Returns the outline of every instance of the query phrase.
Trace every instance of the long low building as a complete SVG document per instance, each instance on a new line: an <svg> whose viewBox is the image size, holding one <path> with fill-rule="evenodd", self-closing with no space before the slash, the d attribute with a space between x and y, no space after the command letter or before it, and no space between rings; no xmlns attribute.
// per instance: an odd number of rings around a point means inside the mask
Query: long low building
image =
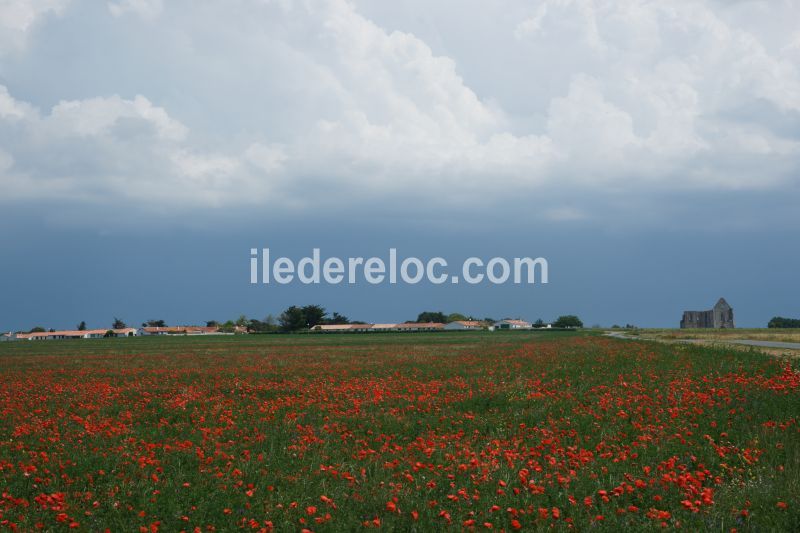
<svg viewBox="0 0 800 533"><path fill-rule="evenodd" d="M494 328L498 330L515 329L531 329L532 327L531 323L523 320L517 319L504 319L494 323Z"/></svg>
<svg viewBox="0 0 800 533"><path fill-rule="evenodd" d="M446 330L479 330L486 329L488 325L483 322L479 321L467 320L461 321L455 321L447 323L444 328Z"/></svg>
<svg viewBox="0 0 800 533"><path fill-rule="evenodd" d="M216 326L168 326L164 327L143 327L139 329L139 334L144 336L159 335L203 335L219 333L220 328Z"/></svg>
<svg viewBox="0 0 800 533"><path fill-rule="evenodd" d="M434 331L443 330L445 326L443 323L428 322L424 323L403 323L381 324L359 324L327 325L317 325L311 328L312 331L323 332L407 332Z"/></svg>

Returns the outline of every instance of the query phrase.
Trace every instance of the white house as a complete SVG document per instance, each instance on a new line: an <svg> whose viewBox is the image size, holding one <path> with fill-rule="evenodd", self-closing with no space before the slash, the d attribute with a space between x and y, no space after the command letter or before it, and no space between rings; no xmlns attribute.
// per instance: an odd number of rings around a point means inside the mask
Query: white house
<svg viewBox="0 0 800 533"><path fill-rule="evenodd" d="M522 320L514 319L505 319L499 321L494 324L495 329L501 330L518 329L531 329L531 323Z"/></svg>
<svg viewBox="0 0 800 533"><path fill-rule="evenodd" d="M0 342L5 342L15 340L15 336L13 333L9 332L7 333L0 334Z"/></svg>
<svg viewBox="0 0 800 533"><path fill-rule="evenodd" d="M445 325L444 330L480 330L484 328L484 323L479 321L455 321L449 323Z"/></svg>

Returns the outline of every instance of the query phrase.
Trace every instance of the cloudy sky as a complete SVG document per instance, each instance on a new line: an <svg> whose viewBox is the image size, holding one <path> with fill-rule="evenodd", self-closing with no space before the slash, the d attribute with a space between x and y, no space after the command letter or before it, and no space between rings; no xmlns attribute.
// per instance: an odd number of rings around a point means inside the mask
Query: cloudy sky
<svg viewBox="0 0 800 533"><path fill-rule="evenodd" d="M588 323L675 326L683 309L708 308L722 295L734 306L740 325L761 327L774 315L800 316L798 229L800 209L800 3L788 0L750 1L542 0L451 1L237 0L213 4L174 0L0 0L0 329L72 326L81 320L103 328L113 314L136 324L149 317L180 323L281 312L288 305L314 302L366 321L404 321L429 308L485 316L553 319L557 314L577 313ZM325 255L374 255L396 246L403 255L441 255L457 261L469 256L545 256L551 264L548 286L253 287L248 284L249 248L255 246L298 258L319 246Z"/></svg>

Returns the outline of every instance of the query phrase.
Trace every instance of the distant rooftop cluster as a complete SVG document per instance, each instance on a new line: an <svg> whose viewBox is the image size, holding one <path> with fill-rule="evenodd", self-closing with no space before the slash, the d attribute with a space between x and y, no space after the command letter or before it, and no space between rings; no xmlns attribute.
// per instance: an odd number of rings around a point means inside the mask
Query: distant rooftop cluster
<svg viewBox="0 0 800 533"><path fill-rule="evenodd" d="M24 333L5 333L0 336L0 341L16 341L27 340L31 341L42 340L90 339L113 337L127 337L161 335L219 335L247 333L247 329L238 326L231 332L222 332L219 326L172 326L170 327L151 327L114 329L58 330Z"/></svg>
<svg viewBox="0 0 800 533"><path fill-rule="evenodd" d="M236 326L229 329L218 326L202 326L189 325L185 326L144 326L140 328L65 330L38 331L26 333L5 333L0 336L0 341L43 340L90 339L118 337L221 335L245 334L250 332L246 326ZM506 330L549 329L554 326L539 321L535 324L519 319L504 319L499 321L461 320L447 322L359 323L335 324L319 324L309 328L305 331L318 332L352 332L413 332L467 330Z"/></svg>
<svg viewBox="0 0 800 533"><path fill-rule="evenodd" d="M446 323L434 322L416 323L412 322L384 324L352 324L330 325L317 325L311 328L312 331L323 332L402 332L425 331L452 330L499 330L552 328L552 324L544 324L536 327L529 322L518 319L505 319L494 322L489 322L474 320L463 320Z"/></svg>
<svg viewBox="0 0 800 533"><path fill-rule="evenodd" d="M120 337L136 336L138 333L136 328L125 328L121 329L115 329L69 330L23 333L7 333L1 336L6 337L4 340L51 340L74 339L102 338L107 336Z"/></svg>

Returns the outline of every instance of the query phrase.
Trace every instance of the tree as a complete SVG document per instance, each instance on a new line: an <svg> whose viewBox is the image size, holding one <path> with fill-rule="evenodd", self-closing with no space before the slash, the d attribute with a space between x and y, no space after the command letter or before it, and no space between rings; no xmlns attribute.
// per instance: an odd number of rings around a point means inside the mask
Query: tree
<svg viewBox="0 0 800 533"><path fill-rule="evenodd" d="M221 332L227 333L231 333L235 331L236 324L233 321L229 320L222 324L221 324L219 328Z"/></svg>
<svg viewBox="0 0 800 533"><path fill-rule="evenodd" d="M166 322L163 320L153 320L151 319L141 325L144 327L167 327Z"/></svg>
<svg viewBox="0 0 800 533"><path fill-rule="evenodd" d="M33 333L46 332L46 329L40 326L36 326L29 331L29 333Z"/></svg>
<svg viewBox="0 0 800 533"><path fill-rule="evenodd" d="M254 319L249 319L246 325L247 331L254 333L269 333L278 331L279 328L274 317L270 314L262 320Z"/></svg>
<svg viewBox="0 0 800 533"><path fill-rule="evenodd" d="M105 334L104 335L105 338L109 338L117 336L113 330L107 330ZM114 328L117 329L124 329L122 328Z"/></svg>
<svg viewBox="0 0 800 533"><path fill-rule="evenodd" d="M459 321L462 321L471 320L471 317L468 317L460 313L451 313L445 318L444 322L447 323Z"/></svg>
<svg viewBox="0 0 800 533"><path fill-rule="evenodd" d="M486 317L482 320L488 324L493 324L498 321L491 317Z"/></svg>
<svg viewBox="0 0 800 533"><path fill-rule="evenodd" d="M559 317L553 324L554 327L563 328L583 328L583 323L577 316L573 315L564 315Z"/></svg>
<svg viewBox="0 0 800 533"><path fill-rule="evenodd" d="M326 323L326 319L327 313L323 307L316 305L307 305L302 308L302 312L306 322L305 327L312 328L317 325Z"/></svg>
<svg viewBox="0 0 800 533"><path fill-rule="evenodd" d="M114 317L112 328L115 329L123 329L127 328L127 325L123 321L116 317Z"/></svg>
<svg viewBox="0 0 800 533"><path fill-rule="evenodd" d="M292 306L288 308L280 315L279 320L280 329L285 332L297 331L306 328L306 318L303 309L297 306Z"/></svg>
<svg viewBox="0 0 800 533"><path fill-rule="evenodd" d="M342 315L337 312L334 312L331 318L326 321L327 324L340 325L347 324L351 323L347 316Z"/></svg>
<svg viewBox="0 0 800 533"><path fill-rule="evenodd" d="M247 327L250 321L249 320L243 313L242 316L241 314L237 320L236 319L235 325L241 327Z"/></svg>
<svg viewBox="0 0 800 533"><path fill-rule="evenodd" d="M246 327L249 332L258 333L265 333L277 331L278 327L273 323L269 325L266 321L262 321L255 319L250 319Z"/></svg>
<svg viewBox="0 0 800 533"><path fill-rule="evenodd" d="M800 319L795 319L780 317L773 317L769 322L767 328L800 328Z"/></svg>
<svg viewBox="0 0 800 533"><path fill-rule="evenodd" d="M78 324L77 329L79 331L84 331L87 329L85 321L82 321Z"/></svg>
<svg viewBox="0 0 800 533"><path fill-rule="evenodd" d="M215 320L211 320L206 322L206 327L219 327L219 322Z"/></svg>
<svg viewBox="0 0 800 533"><path fill-rule="evenodd" d="M534 322L533 326L537 328L541 328L545 326L545 325L544 321L540 318Z"/></svg>
<svg viewBox="0 0 800 533"><path fill-rule="evenodd" d="M448 317L442 312L424 311L418 315L416 322L419 323L426 323L431 322L442 323L446 323Z"/></svg>

